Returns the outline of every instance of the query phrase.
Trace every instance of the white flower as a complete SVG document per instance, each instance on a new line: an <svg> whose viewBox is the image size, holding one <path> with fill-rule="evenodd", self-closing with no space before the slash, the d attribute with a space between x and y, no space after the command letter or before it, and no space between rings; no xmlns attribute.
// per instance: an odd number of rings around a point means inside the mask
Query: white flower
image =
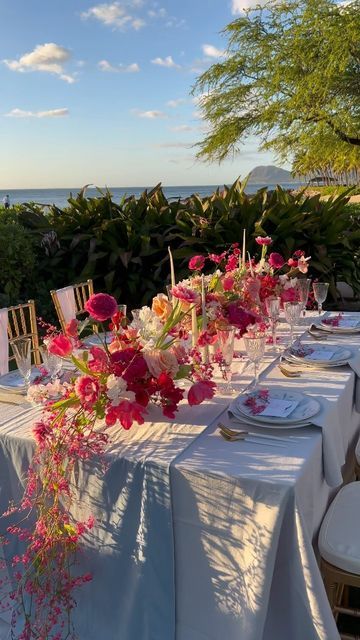
<svg viewBox="0 0 360 640"><path fill-rule="evenodd" d="M115 376L113 373L108 378L106 383L107 389L106 393L113 406L117 406L123 400L127 400L131 402L135 401L135 396L134 392L127 390L127 383L123 378Z"/></svg>
<svg viewBox="0 0 360 640"><path fill-rule="evenodd" d="M138 332L141 344L154 344L161 334L163 330L163 324L155 313L148 307L144 305L140 310L137 318L134 319L130 325L130 327L134 329Z"/></svg>
<svg viewBox="0 0 360 640"><path fill-rule="evenodd" d="M285 275L280 275L279 278L280 283L283 287L285 290L291 288L295 288L297 283L297 278L288 278L287 274L283 274Z"/></svg>

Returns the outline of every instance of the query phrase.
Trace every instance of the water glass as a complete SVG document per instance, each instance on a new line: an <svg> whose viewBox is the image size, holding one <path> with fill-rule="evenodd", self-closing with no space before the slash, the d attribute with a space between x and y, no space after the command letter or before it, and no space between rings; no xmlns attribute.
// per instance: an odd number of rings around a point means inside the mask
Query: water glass
<svg viewBox="0 0 360 640"><path fill-rule="evenodd" d="M311 279L307 278L302 278L297 280L296 288L300 299L300 303L302 304L302 317L305 318L306 316L306 306L308 301Z"/></svg>
<svg viewBox="0 0 360 640"><path fill-rule="evenodd" d="M302 310L302 303L296 302L285 302L284 305L285 319L290 325L290 341L289 346L291 346L293 342L293 335L294 325L297 324L300 318Z"/></svg>
<svg viewBox="0 0 360 640"><path fill-rule="evenodd" d="M118 312L120 312L126 319L127 311L127 305L125 304L118 304L117 307Z"/></svg>
<svg viewBox="0 0 360 640"><path fill-rule="evenodd" d="M317 282L318 283L313 283L313 291L315 299L318 304L318 314L321 315L322 313L322 305L323 303L326 299L328 291L329 285L329 283Z"/></svg>
<svg viewBox="0 0 360 640"><path fill-rule="evenodd" d="M246 352L249 359L254 365L254 378L252 382L248 388L256 388L259 381L258 366L264 354L266 342L266 335L256 337L244 336L243 338Z"/></svg>
<svg viewBox="0 0 360 640"><path fill-rule="evenodd" d="M223 362L223 373L225 381L225 385L223 385L222 390L223 393L231 394L234 393L234 389L231 383L232 377L232 372L231 367L233 359L234 351L235 328L230 328L226 329L222 329L217 331L218 343L222 356Z"/></svg>
<svg viewBox="0 0 360 640"><path fill-rule="evenodd" d="M10 342L17 365L18 369L24 380L26 391L28 390L30 384L31 370L31 338L18 338Z"/></svg>
<svg viewBox="0 0 360 640"><path fill-rule="evenodd" d="M50 353L46 345L41 345L40 350L43 362L44 365L53 383L57 376L60 372L62 368L62 359L54 354Z"/></svg>
<svg viewBox="0 0 360 640"><path fill-rule="evenodd" d="M265 299L266 310L268 317L270 320L272 333L273 347L274 351L278 351L281 349L277 345L276 328L279 318L280 314L281 298L274 296L270 296Z"/></svg>

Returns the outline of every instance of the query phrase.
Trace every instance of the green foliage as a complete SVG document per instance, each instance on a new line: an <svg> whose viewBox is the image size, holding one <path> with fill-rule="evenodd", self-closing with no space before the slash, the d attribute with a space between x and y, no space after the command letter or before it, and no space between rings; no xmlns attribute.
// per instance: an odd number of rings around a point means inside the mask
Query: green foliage
<svg viewBox="0 0 360 640"><path fill-rule="evenodd" d="M35 255L31 238L25 229L17 223L10 220L5 223L0 217L0 281L1 305L18 302L19 298L31 288L35 265Z"/></svg>
<svg viewBox="0 0 360 640"><path fill-rule="evenodd" d="M211 130L201 143L199 154L209 159L221 160L239 147L250 134L258 135L262 141L262 149L274 149L282 159L300 155L314 137L317 141L327 132L345 147L360 146L360 0L352 0L348 3L339 3L335 0L270 0L264 5L250 9L226 27L224 32L228 40L227 55L199 77L194 90L200 93L200 106Z"/></svg>
<svg viewBox="0 0 360 640"><path fill-rule="evenodd" d="M9 281L12 297L20 295L24 299L35 297L39 314L48 319L55 318L49 290L91 278L97 291L107 291L132 309L148 303L157 292L164 291L169 281L169 264L167 247L171 246L174 258L177 281L188 274L187 261L192 255L219 252L233 242L241 242L244 227L247 231L247 249L253 256L260 250L254 239L259 234L271 235L274 240L272 250L282 252L287 259L295 249L302 248L311 258L311 276L330 281L334 294L336 280L345 280L358 291L360 287L359 259L360 219L359 210L348 204L345 195L323 202L319 196L308 197L301 193L293 194L278 188L273 192L262 189L251 195L245 193L243 184L237 181L231 186L218 190L209 197L201 198L195 194L183 201L167 202L160 185L136 198L132 196L115 203L108 192L88 199L82 194L68 201L68 206L61 210L53 205L45 214L39 206L23 204L17 214L17 222L0 223L0 255L5 266L0 275L0 294L9 291Z"/></svg>

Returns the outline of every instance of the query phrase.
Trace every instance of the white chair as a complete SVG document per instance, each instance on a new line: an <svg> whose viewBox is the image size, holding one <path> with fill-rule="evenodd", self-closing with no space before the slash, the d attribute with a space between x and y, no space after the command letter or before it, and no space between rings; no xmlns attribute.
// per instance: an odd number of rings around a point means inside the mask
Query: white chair
<svg viewBox="0 0 360 640"><path fill-rule="evenodd" d="M94 292L93 285L93 281L90 279L85 282L73 285L57 290L52 290L51 294L56 310L62 331L65 331L66 325L79 314L83 313L85 310L85 303Z"/></svg>
<svg viewBox="0 0 360 640"><path fill-rule="evenodd" d="M319 535L319 548L321 556L321 569L328 598L336 621L340 613L360 618L360 610L346 606L343 596L346 587L355 587L360 588L360 482L353 482L344 486L338 493L328 510L322 523ZM343 640L355 639L359 637L351 634L339 634Z"/></svg>

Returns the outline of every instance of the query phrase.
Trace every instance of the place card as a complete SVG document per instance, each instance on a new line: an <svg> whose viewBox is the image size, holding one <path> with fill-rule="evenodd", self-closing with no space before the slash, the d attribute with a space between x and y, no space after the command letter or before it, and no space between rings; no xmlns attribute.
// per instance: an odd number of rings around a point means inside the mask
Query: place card
<svg viewBox="0 0 360 640"><path fill-rule="evenodd" d="M299 401L279 399L275 398L271 398L268 402L267 406L263 411L259 412L259 415L263 416L284 418L289 416L295 409L298 405Z"/></svg>
<svg viewBox="0 0 360 640"><path fill-rule="evenodd" d="M333 357L335 353L335 351L331 350L317 350L315 349L314 351L306 356L306 360L310 360L315 361L319 360L324 361L330 361Z"/></svg>

